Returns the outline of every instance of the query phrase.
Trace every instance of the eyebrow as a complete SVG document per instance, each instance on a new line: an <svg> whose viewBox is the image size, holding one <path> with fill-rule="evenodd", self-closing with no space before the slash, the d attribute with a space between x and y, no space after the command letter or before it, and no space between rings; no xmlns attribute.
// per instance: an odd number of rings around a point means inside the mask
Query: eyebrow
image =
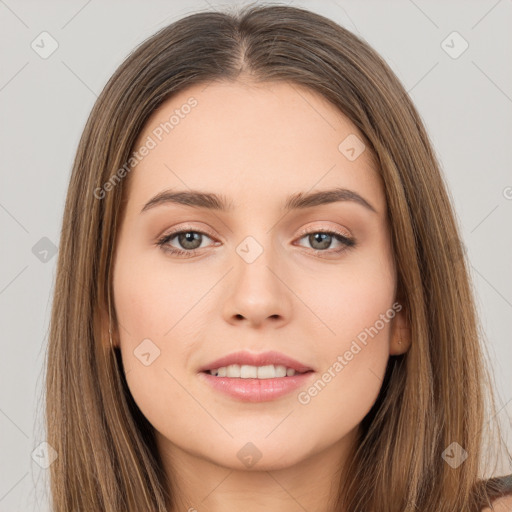
<svg viewBox="0 0 512 512"><path fill-rule="evenodd" d="M225 196L221 194L210 193L193 190L183 191L164 190L156 195L145 204L140 213L161 205L174 204L223 212L228 212L233 210L233 203ZM305 209L317 206L346 201L354 202L373 212L378 213L377 211L369 202L356 192L342 188L336 188L327 190L309 193L299 192L289 196L284 203L283 210L288 211Z"/></svg>

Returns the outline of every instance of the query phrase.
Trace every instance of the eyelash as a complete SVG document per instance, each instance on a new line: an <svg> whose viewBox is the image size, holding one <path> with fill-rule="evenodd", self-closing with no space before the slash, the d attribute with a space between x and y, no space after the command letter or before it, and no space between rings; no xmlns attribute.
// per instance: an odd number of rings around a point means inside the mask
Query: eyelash
<svg viewBox="0 0 512 512"><path fill-rule="evenodd" d="M201 249L185 250L175 248L167 245L170 241L178 235L185 233L195 233L205 235L210 238L214 238L206 232L190 228L184 228L161 237L155 244L164 250L164 251L176 256L191 257L195 256ZM334 250L318 250L312 249L315 254L321 253L338 254L344 251L354 248L356 245L356 240L348 237L339 232L334 230L318 229L306 230L301 232L298 238L299 240L310 234L314 234L321 233L331 235L337 240L343 244L342 248Z"/></svg>

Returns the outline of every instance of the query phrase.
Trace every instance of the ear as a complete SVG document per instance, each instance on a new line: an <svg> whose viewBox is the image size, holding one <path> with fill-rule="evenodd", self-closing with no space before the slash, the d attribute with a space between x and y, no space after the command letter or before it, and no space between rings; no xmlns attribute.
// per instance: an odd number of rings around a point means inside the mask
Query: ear
<svg viewBox="0 0 512 512"><path fill-rule="evenodd" d="M407 313L404 307L394 316L391 322L390 353L390 355L401 355L408 351L412 343L411 336L411 329L407 317Z"/></svg>

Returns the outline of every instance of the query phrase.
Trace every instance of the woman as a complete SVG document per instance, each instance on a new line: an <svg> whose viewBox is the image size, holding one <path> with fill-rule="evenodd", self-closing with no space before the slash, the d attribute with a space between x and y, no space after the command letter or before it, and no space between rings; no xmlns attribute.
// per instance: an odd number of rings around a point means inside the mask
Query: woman
<svg viewBox="0 0 512 512"><path fill-rule="evenodd" d="M159 31L134 51L114 74L95 104L79 145L66 201L51 324L47 384L47 439L60 455L50 468L54 510L215 511L220 509L411 512L477 511L510 506L510 481L483 478L485 455L493 465L496 455L486 444L487 406L494 407L492 387L485 367L468 272L453 211L431 146L415 107L391 70L367 44L326 18L296 7L249 7L238 14L204 13L189 16Z"/></svg>

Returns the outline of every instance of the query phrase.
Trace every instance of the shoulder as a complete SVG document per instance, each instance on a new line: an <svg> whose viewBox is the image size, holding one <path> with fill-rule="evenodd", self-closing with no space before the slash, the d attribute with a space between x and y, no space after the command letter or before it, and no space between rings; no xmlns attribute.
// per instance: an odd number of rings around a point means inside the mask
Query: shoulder
<svg viewBox="0 0 512 512"><path fill-rule="evenodd" d="M482 509L482 512L512 512L512 494L510 495L504 496L493 501L493 507L492 509L488 507Z"/></svg>

